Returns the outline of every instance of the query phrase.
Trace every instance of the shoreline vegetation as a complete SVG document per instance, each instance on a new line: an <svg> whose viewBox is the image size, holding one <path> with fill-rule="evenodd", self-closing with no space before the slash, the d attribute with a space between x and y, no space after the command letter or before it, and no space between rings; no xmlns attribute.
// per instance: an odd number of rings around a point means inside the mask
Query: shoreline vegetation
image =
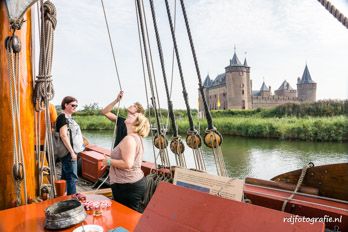
<svg viewBox="0 0 348 232"><path fill-rule="evenodd" d="M328 100L312 103L295 104L291 103L269 109L237 110L217 110L211 112L215 126L222 135L238 136L260 138L268 138L284 140L324 141L339 142L348 141L348 100L341 101ZM75 117L82 130L114 130L114 124L100 114L100 109L96 103L84 107L84 109L78 112ZM185 134L189 126L185 110L175 110L175 114L177 122L178 128L180 134ZM197 110L193 110L192 114L196 128L200 128L201 136L207 126L205 119L198 119ZM162 121L162 125L166 125L168 111L161 109ZM122 116L126 115L126 110L121 108L120 115ZM171 135L170 126L168 125L169 132L166 134ZM154 115L151 111L146 112ZM156 121L150 117L152 122Z"/></svg>

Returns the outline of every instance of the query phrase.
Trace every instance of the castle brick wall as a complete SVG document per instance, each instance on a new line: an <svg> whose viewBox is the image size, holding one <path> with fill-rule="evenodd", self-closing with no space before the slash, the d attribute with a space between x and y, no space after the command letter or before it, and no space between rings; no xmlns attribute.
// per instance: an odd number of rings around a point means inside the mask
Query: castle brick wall
<svg viewBox="0 0 348 232"><path fill-rule="evenodd" d="M249 69L242 67L226 67L226 80L227 102L227 109L252 109L251 93L251 89Z"/></svg>
<svg viewBox="0 0 348 232"><path fill-rule="evenodd" d="M208 106L210 110L227 109L226 89L226 88L225 84L221 86L217 86L209 89L208 94L206 95L208 102ZM203 103L201 102L200 104L203 110ZM218 104L218 99L220 102L220 107Z"/></svg>
<svg viewBox="0 0 348 232"><path fill-rule="evenodd" d="M298 99L301 101L308 102L315 102L316 100L316 90L317 84L315 83L309 83L305 84L297 84Z"/></svg>
<svg viewBox="0 0 348 232"><path fill-rule="evenodd" d="M297 97L297 91L295 90L276 90L275 93L276 96L280 96L293 98Z"/></svg>
<svg viewBox="0 0 348 232"><path fill-rule="evenodd" d="M253 96L252 99L253 102L252 107L253 109L260 108L270 108L278 106L283 104L290 103L299 103L299 102L298 98L294 97L290 97L276 96L274 95L269 97Z"/></svg>

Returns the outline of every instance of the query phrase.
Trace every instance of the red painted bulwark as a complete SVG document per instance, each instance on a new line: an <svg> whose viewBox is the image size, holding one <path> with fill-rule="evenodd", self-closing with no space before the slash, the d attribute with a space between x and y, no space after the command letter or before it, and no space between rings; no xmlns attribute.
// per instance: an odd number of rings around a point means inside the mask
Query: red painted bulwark
<svg viewBox="0 0 348 232"><path fill-rule="evenodd" d="M340 221L334 222L326 221L326 228L334 230L334 228L339 228L340 231L348 231L348 204L321 199L317 199L312 197L295 195L293 198L295 200L290 200L287 205L285 211L286 212L307 217L312 218L321 218L330 217L333 219L340 219ZM244 193L247 199L250 199L253 204L277 210L281 210L284 200L288 198L292 194L290 193L282 192L277 190L263 189L257 186L244 185Z"/></svg>
<svg viewBox="0 0 348 232"><path fill-rule="evenodd" d="M318 222L313 224L307 223L290 223L284 222L284 217L290 217L291 214L281 212L253 205L225 199L185 188L166 183L161 183L158 187L154 195L139 222L135 230L140 232L155 231L205 231L213 232L220 231L224 232L229 231L247 232L254 231L276 231L287 232L302 231L306 232L315 231L324 231L324 224Z"/></svg>

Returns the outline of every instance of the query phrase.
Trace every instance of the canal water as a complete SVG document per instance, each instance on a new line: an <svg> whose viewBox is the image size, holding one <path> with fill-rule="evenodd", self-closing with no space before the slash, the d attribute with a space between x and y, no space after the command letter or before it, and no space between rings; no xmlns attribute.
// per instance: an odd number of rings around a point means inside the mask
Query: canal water
<svg viewBox="0 0 348 232"><path fill-rule="evenodd" d="M284 141L225 136L222 147L225 163L230 177L242 178L249 177L256 177L264 179L269 179L279 174L301 168L309 162L313 162L315 165L319 165L344 162L348 162L348 143L329 143L293 141ZM105 148L111 148L112 135L113 131L83 131L84 136L88 139L90 143L98 145ZM144 139L144 147L145 151L144 158L145 161L154 162L154 153L157 157L159 152L153 149L151 137ZM202 148L208 173L216 174L216 168L212 152L205 147ZM186 161L189 168L194 168L194 162L191 150L186 146L185 155ZM175 158L168 148L171 161L171 165L175 165Z"/></svg>

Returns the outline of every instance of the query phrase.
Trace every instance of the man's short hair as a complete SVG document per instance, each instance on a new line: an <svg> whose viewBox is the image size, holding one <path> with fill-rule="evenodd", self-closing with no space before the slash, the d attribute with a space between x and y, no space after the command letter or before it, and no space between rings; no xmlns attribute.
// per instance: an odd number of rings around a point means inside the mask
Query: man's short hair
<svg viewBox="0 0 348 232"><path fill-rule="evenodd" d="M139 113L144 114L145 112L144 108L143 107L139 102L135 102L134 105L136 106L137 110L136 112Z"/></svg>

